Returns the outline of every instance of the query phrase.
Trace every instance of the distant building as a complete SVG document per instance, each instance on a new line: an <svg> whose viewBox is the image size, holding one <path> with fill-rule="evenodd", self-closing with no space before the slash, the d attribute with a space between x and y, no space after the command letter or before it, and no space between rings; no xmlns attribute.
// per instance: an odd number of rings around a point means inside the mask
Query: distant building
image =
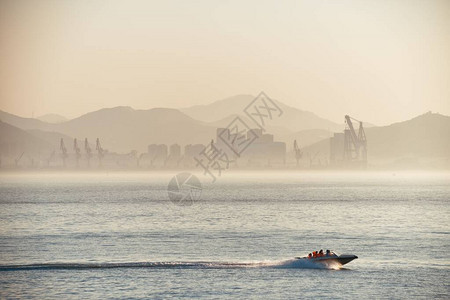
<svg viewBox="0 0 450 300"><path fill-rule="evenodd" d="M168 155L168 149L167 145L163 144L159 144L157 147L158 151L158 159L162 160L166 160Z"/></svg>
<svg viewBox="0 0 450 300"><path fill-rule="evenodd" d="M334 136L330 138L330 163L332 164L336 164L342 162L344 157L344 133L334 133Z"/></svg>
<svg viewBox="0 0 450 300"><path fill-rule="evenodd" d="M286 144L282 142L274 142L274 136L270 134L263 134L262 129L258 128L251 129L244 133L240 133L230 137L230 130L227 128L217 128L216 133L216 138L214 146L226 154L228 159L233 162L235 161L237 166L239 161L244 162L244 165L250 162L255 165L264 166L271 165L272 163L277 164L285 164L286 148ZM224 140L231 144L233 140L236 143L243 143L246 139L250 141L244 150L238 156L231 148L232 146L224 142ZM255 134L257 137L255 140Z"/></svg>
<svg viewBox="0 0 450 300"><path fill-rule="evenodd" d="M152 144L148 146L148 154L152 165L155 164L164 165L166 161L168 154L168 150L167 145L163 144Z"/></svg>
<svg viewBox="0 0 450 300"><path fill-rule="evenodd" d="M201 144L196 144L192 145L190 144L185 146L183 161L183 164L186 166L190 167L195 166L196 162L195 163L194 157L198 156L205 148L205 146Z"/></svg>
<svg viewBox="0 0 450 300"><path fill-rule="evenodd" d="M258 138L262 136L263 135L262 130L263 129L257 128L253 129L250 129L252 130L247 132L247 138L252 138L253 136L251 132L251 131L255 134Z"/></svg>
<svg viewBox="0 0 450 300"><path fill-rule="evenodd" d="M201 144L196 144L192 145L190 144L185 146L185 157L190 158L192 158L198 155L198 154L204 150L205 146Z"/></svg>
<svg viewBox="0 0 450 300"><path fill-rule="evenodd" d="M256 134L257 138L245 149L241 155L241 159L244 159L248 163L261 166L265 166L273 164L284 164L286 155L286 144L283 142L274 142L274 136L271 134L264 134L261 128L254 128L247 132L246 139L253 139Z"/></svg>
<svg viewBox="0 0 450 300"><path fill-rule="evenodd" d="M286 144L283 142L264 142L260 143L256 143L250 144L243 154L243 156L253 161L260 161L265 162L269 160L276 163L284 163L286 154Z"/></svg>
<svg viewBox="0 0 450 300"><path fill-rule="evenodd" d="M254 141L257 143L273 143L274 141L274 136L270 134L262 134L259 138Z"/></svg>
<svg viewBox="0 0 450 300"><path fill-rule="evenodd" d="M172 144L170 147L170 155L171 159L179 159L181 156L181 146L177 144Z"/></svg>
<svg viewBox="0 0 450 300"><path fill-rule="evenodd" d="M148 147L148 152L149 156L151 159L157 155L157 144L150 144Z"/></svg>

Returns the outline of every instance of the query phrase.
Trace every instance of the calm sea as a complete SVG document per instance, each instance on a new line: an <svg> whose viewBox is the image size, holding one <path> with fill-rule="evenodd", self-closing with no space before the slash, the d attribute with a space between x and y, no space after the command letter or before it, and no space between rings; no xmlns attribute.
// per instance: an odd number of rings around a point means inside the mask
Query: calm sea
<svg viewBox="0 0 450 300"><path fill-rule="evenodd" d="M450 173L331 173L281 172L269 173L225 173L213 183L201 174L197 175L203 184L202 199L191 206L176 206L167 199L167 186L174 172L122 173L54 173L0 174L0 298L30 297L63 299L102 298L168 298L193 297L219 299L239 298L244 299L348 298L449 299L450 292ZM302 256L319 249L332 249L341 254L356 254L359 258L340 269L314 268L294 262L293 256Z"/></svg>

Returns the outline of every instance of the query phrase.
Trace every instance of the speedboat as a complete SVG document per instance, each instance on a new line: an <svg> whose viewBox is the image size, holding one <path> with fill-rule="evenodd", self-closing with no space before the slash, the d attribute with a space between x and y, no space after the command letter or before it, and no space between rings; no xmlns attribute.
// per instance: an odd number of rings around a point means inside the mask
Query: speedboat
<svg viewBox="0 0 450 300"><path fill-rule="evenodd" d="M339 263L340 265L344 265L352 261L353 260L358 258L358 256L350 254L337 255L337 254L331 251L328 253L324 254L314 257L307 257L309 256L301 257L295 257L295 259L303 260L312 262L317 263L327 264L334 263Z"/></svg>

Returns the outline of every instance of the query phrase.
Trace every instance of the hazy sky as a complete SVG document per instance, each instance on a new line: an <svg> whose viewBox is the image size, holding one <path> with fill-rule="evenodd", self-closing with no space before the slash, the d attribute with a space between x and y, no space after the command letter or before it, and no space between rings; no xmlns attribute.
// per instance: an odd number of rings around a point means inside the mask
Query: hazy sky
<svg viewBox="0 0 450 300"><path fill-rule="evenodd" d="M147 1L81 1L42 1L0 0L0 109L26 117L52 113L73 117L104 107L127 105L141 109L156 107L184 107L196 104L205 104L237 94L257 94L262 89L270 96L297 108L312 111L322 117L341 122L345 113L379 125L410 118L430 110L450 115L450 1L410 0L365 1L361 0L299 1Z"/></svg>

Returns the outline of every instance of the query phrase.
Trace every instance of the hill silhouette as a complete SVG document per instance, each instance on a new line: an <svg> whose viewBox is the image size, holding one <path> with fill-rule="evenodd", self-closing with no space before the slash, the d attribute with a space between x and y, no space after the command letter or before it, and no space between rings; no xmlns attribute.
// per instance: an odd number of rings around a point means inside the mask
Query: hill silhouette
<svg viewBox="0 0 450 300"><path fill-rule="evenodd" d="M34 147L40 151L51 151L47 149L59 149L59 140L63 137L70 152L73 137L83 141L86 136L94 147L96 138L100 138L103 147L111 152L129 153L132 149L146 153L148 145L153 143L170 145L176 142L182 146L189 144L206 144L215 138L217 127L226 127L238 114L229 113L254 99L249 95L243 95L219 101L207 106L200 106L183 109L186 113L176 109L156 108L145 110L137 110L125 106L101 109L62 123L52 124L29 118L24 118L0 111L4 135L1 142L8 140L29 150ZM426 113L410 120L396 123L387 126L366 128L369 164L403 162L415 164L421 160L448 159L450 155L450 117L434 113ZM291 151L293 140L297 140L304 153L303 160L313 157L323 163L329 159L329 137L334 132L342 132L344 125L330 123L335 130L318 128L293 131L294 126L289 124L299 117L299 110L289 110L282 104L278 104L285 109L280 119L291 116L292 120L268 125L267 132L275 135L275 140L286 142L288 151ZM252 121L242 114L241 118L253 129ZM330 124L315 116L314 119L323 126ZM308 122L298 118L299 127L305 127ZM18 128L9 128L7 123ZM204 119L196 120L193 116ZM12 139L15 134L18 140ZM306 117L309 113L302 112ZM226 116L221 119L215 119L222 116Z"/></svg>
<svg viewBox="0 0 450 300"><path fill-rule="evenodd" d="M37 119L47 123L61 123L69 120L63 116L56 114L46 114L36 118Z"/></svg>
<svg viewBox="0 0 450 300"><path fill-rule="evenodd" d="M447 163L450 158L450 117L436 113L428 113L418 116L410 120L396 123L386 126L368 128L365 130L367 138L369 164L392 164L400 166L404 166L419 167L423 164L432 165L434 161L443 161ZM314 156L317 152L317 158L326 161L329 157L329 139L326 138L303 149L306 155Z"/></svg>
<svg viewBox="0 0 450 300"><path fill-rule="evenodd" d="M256 96L248 95L238 95L217 101L207 105L198 105L181 109L179 110L195 119L205 122L214 122L228 118L233 115L245 116L244 110L246 106L254 100ZM331 131L340 129L342 125L333 122L319 117L311 112L305 111L286 105L278 100L272 99L280 108L283 112L282 117L276 118L270 121L270 127L275 128L283 128L287 131L294 132L311 129L322 129ZM249 124L250 127L255 126Z"/></svg>
<svg viewBox="0 0 450 300"><path fill-rule="evenodd" d="M52 144L32 134L21 129L6 123L0 120L0 147L2 156L16 157L22 153L26 154L26 156L35 156L41 153L47 153L51 151L54 147Z"/></svg>
<svg viewBox="0 0 450 300"><path fill-rule="evenodd" d="M125 106L102 109L85 114L77 118L63 122L51 123L31 118L24 118L0 111L0 119L12 125L25 130L33 130L37 137L49 139L53 144L57 137L75 137L81 140L87 137L92 144L99 137L103 147L112 151L127 152L134 150L144 152L151 143L178 144L182 145L198 143L205 144L215 137L217 127L226 127L236 116L240 116L251 128L257 128L255 124L244 115L243 110L255 97L250 95L239 95L214 102L208 105L196 106L184 109L155 108L146 110L137 110ZM310 130L303 142L310 142L315 141L323 137L323 132L315 129L332 130L343 126L318 117L312 113L296 109L276 101L283 111L282 117L273 119L266 129L268 133L275 135L275 139L289 143L291 136L300 131ZM301 133L296 135L305 136Z"/></svg>

